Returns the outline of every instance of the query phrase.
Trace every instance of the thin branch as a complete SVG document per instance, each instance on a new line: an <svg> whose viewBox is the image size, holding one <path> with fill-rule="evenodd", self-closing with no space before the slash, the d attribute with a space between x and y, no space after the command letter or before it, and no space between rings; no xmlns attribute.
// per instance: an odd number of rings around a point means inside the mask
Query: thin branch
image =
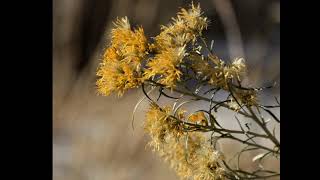
<svg viewBox="0 0 320 180"><path fill-rule="evenodd" d="M176 92L189 96L193 97L197 99L202 100L209 102L211 102L211 99L205 97L192 93L184 91L174 88L172 89L175 93ZM149 80L145 81L148 82L152 85L160 86L165 87L165 86L159 83ZM221 103L221 106L230 110L234 111L235 109L230 107L230 106L226 105L228 104L223 103L222 105ZM247 117L251 117L251 115L247 113L240 111L238 113L243 115ZM220 103L217 101L212 101L212 103Z"/></svg>
<svg viewBox="0 0 320 180"><path fill-rule="evenodd" d="M263 122L260 122L259 118L256 116L251 107L247 107L252 116L252 118L264 131L269 137L272 142L274 142L274 144L278 147L280 147L280 143L272 134L264 124L261 123Z"/></svg>

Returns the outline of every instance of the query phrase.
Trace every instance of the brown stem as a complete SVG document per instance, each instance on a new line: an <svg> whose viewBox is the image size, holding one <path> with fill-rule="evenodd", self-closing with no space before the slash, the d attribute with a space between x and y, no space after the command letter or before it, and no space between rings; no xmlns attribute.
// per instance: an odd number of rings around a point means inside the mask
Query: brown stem
<svg viewBox="0 0 320 180"><path fill-rule="evenodd" d="M253 111L251 107L247 107L252 116L252 118L264 131L269 137L272 142L278 147L280 147L280 143L272 134L269 130L259 119Z"/></svg>

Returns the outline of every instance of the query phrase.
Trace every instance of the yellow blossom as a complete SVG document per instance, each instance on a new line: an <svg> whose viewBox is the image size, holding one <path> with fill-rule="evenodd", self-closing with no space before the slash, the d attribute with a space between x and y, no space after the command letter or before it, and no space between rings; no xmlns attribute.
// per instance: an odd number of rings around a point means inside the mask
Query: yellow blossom
<svg viewBox="0 0 320 180"><path fill-rule="evenodd" d="M188 42L195 42L197 37L201 34L202 30L207 28L208 23L207 18L202 16L202 14L199 3L197 7L192 4L191 8L187 10L182 8L178 13L176 18L172 18L173 22L165 26L161 26L161 33L155 37L155 41L154 48L156 52L160 52L168 48L173 48L185 46Z"/></svg>
<svg viewBox="0 0 320 180"><path fill-rule="evenodd" d="M193 54L189 57L191 58L193 62L192 66L196 73L202 76L203 77L207 77L208 79L208 83L217 87L227 90L229 89L228 85L232 80L236 78L241 81L242 76L245 74L246 70L246 66L243 58L238 58L234 60L231 64L226 64L220 59L216 56L210 54L207 59L203 59L198 55Z"/></svg>
<svg viewBox="0 0 320 180"><path fill-rule="evenodd" d="M242 58L236 58L232 63L230 66L226 67L224 71L225 71L224 73L226 78L229 79L238 78L236 79L240 80L241 76L242 75L246 72L246 66L244 62L244 59Z"/></svg>
<svg viewBox="0 0 320 180"><path fill-rule="evenodd" d="M191 8L187 10L183 8L181 10L178 14L178 18L179 17L187 22L187 27L196 32L200 34L201 34L202 30L207 28L208 24L207 18L202 16L203 13L201 11L200 5L199 3L196 7L192 2L191 7Z"/></svg>
<svg viewBox="0 0 320 180"><path fill-rule="evenodd" d="M171 168L176 171L177 175L182 179L189 179L195 175L194 173L195 168L194 163L197 162L198 158L197 150L201 148L201 144L204 138L202 134L198 133L189 133L188 135L184 136L177 140L178 139L171 138L166 145L159 153L160 157L161 157L167 162L168 162Z"/></svg>
<svg viewBox="0 0 320 180"><path fill-rule="evenodd" d="M170 115L172 108L171 106L168 106L161 108L156 104L152 103L149 110L146 114L146 120L144 126L145 131L151 136L152 140L149 144L151 144L154 149L155 150L159 150L162 143L166 141L166 137L171 135L175 137L175 138L179 137L184 134L183 133L181 124L174 120Z"/></svg>
<svg viewBox="0 0 320 180"><path fill-rule="evenodd" d="M131 66L124 62L120 62L108 61L104 63L102 63L100 68L97 72L97 74L100 78L97 81L98 92L103 95L110 95L110 93L114 92L118 92L118 96L122 96L125 91L132 88L138 88L141 83L142 82L139 74L135 71L135 67Z"/></svg>
<svg viewBox="0 0 320 180"><path fill-rule="evenodd" d="M158 152L159 156L165 161L169 163L170 167L175 170L178 176L182 179L188 179L192 178L198 180L202 179L209 180L222 180L224 171L217 162L223 158L210 145L204 135L199 132L194 132L184 133L183 128L174 122L178 120L172 118L170 115L172 107L168 106L161 108L157 105L152 103L148 112L147 112L145 124L144 123L145 131L150 135L151 139L148 145L152 147L153 150ZM184 118L185 111L182 110L178 112L178 117ZM203 118L204 114L196 113L198 116ZM180 121L184 121L184 119L180 119Z"/></svg>
<svg viewBox="0 0 320 180"><path fill-rule="evenodd" d="M156 56L148 62L147 66L148 66L144 73L144 78L148 79L152 77L157 78L156 76L159 76L157 82L162 84L166 86L166 87L173 88L180 79L182 73L178 68L178 66L182 61L185 55L185 50L183 46L182 48L168 49L167 50L160 53L161 54L156 54Z"/></svg>
<svg viewBox="0 0 320 180"><path fill-rule="evenodd" d="M191 122L199 124L206 125L204 126L208 125L208 122L206 117L203 111L199 111L201 112L197 112L189 116L188 120Z"/></svg>
<svg viewBox="0 0 320 180"><path fill-rule="evenodd" d="M126 16L125 18L117 19L114 23L114 27L111 31L111 44L105 51L102 61L96 75L100 77L99 78L96 83L99 93L103 95L108 95L113 92L118 92L118 96L122 96L125 91L132 88L136 88L140 86L143 81L141 70L141 62L145 57L148 52L148 44L142 28L131 30L131 26Z"/></svg>
<svg viewBox="0 0 320 180"><path fill-rule="evenodd" d="M160 34L159 35L155 37L155 43L154 45L157 52L160 52L169 48L174 48L181 47L185 45L189 42L196 39L196 35L187 28L186 23L185 21L180 18L175 19L174 17L173 19L173 23L172 23L167 26L162 26L161 29L162 30Z"/></svg>
<svg viewBox="0 0 320 180"><path fill-rule="evenodd" d="M235 91L234 95L237 100L240 104L240 105L249 106L254 106L258 104L258 100L257 95L258 97L257 91L253 90L236 89L233 90ZM236 101L234 100L232 99L232 101Z"/></svg>
<svg viewBox="0 0 320 180"><path fill-rule="evenodd" d="M111 30L111 44L113 47L117 49L118 53L122 55L125 59L129 61L139 62L144 58L148 51L148 45L146 37L145 37L143 29L140 27L137 29L131 30L129 22L127 18L126 17L119 20L119 19L113 24L115 24L115 28Z"/></svg>
<svg viewBox="0 0 320 180"><path fill-rule="evenodd" d="M197 180L222 180L226 178L222 175L226 172L225 171L221 166L219 166L218 162L223 159L223 156L218 153L218 151L214 151L211 146L205 145L199 150L199 152L197 153L201 154L196 162L195 166L197 167L194 171L194 179Z"/></svg>

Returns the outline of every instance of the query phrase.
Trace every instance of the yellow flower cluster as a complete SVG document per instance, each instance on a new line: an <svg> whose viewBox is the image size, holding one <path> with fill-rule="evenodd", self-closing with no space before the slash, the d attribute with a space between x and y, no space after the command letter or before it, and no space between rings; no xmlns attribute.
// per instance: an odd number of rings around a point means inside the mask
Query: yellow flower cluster
<svg viewBox="0 0 320 180"><path fill-rule="evenodd" d="M159 54L156 54L155 57L148 62L148 66L149 68L145 70L144 76L147 80L148 79L152 77L160 76L157 78L159 78L157 82L167 86L167 87L171 88L175 86L177 80L180 80L180 75L181 77L182 73L177 67L181 62L184 56L185 52L184 47L180 47L182 48L176 48L168 49Z"/></svg>
<svg viewBox="0 0 320 180"><path fill-rule="evenodd" d="M228 84L233 80L236 79L240 81L246 72L246 66L243 58L236 58L231 64L227 65L220 59L216 56L210 55L208 57L208 61L203 60L197 56L192 56L193 63L192 66L197 72L204 76L208 77L209 80L208 83L216 87L221 88L225 90L230 91ZM234 95L238 102L233 98L231 98L231 102L228 104L231 108L237 111L240 110L239 104L242 106L252 106L258 104L257 96L257 92L254 90L248 90L235 88L231 91L233 91Z"/></svg>
<svg viewBox="0 0 320 180"><path fill-rule="evenodd" d="M182 130L182 126L170 116L170 113L172 108L169 106L163 107L165 108L161 108L156 104L152 103L150 108L146 115L146 119L144 127L145 131L150 135L152 140L150 143L154 149L155 150L160 150L161 146L165 141L168 136L173 136L173 138L178 138L184 134Z"/></svg>
<svg viewBox="0 0 320 180"><path fill-rule="evenodd" d="M174 88L184 75L180 67L184 65L184 59L188 54L188 59L192 61L191 65L194 71L208 79L208 83L225 90L229 90L228 84L235 79L240 80L246 69L243 58L236 59L230 64L226 64L219 58L211 54L206 58L194 52L187 51L186 48L190 43L194 43L208 25L208 21L206 17L203 18L199 3L196 7L192 2L190 9L181 9L176 18L172 18L173 22L166 26L162 26L160 34L154 38L154 43L149 45L142 28L132 29L127 17L118 19L114 23L114 27L111 32L111 45L105 51L102 62L97 72L99 78L96 83L98 88L98 92L103 95L108 95L113 92L117 92L120 97L126 90L139 87L145 81L151 79L169 88ZM146 58L149 53L153 55L151 58ZM145 59L146 63L142 63Z"/></svg>
<svg viewBox="0 0 320 180"><path fill-rule="evenodd" d="M217 87L221 88L225 90L229 90L228 85L232 80L236 78L236 79L240 80L243 75L245 74L246 70L246 66L244 62L244 59L240 58L235 59L232 63L228 65L226 64L220 59L217 56L209 55L207 61L200 58L193 54L192 58L193 62L192 66L197 73L207 77L209 79L208 83Z"/></svg>
<svg viewBox="0 0 320 180"><path fill-rule="evenodd" d="M254 90L253 90L236 89L233 91L235 91L234 95L238 102L237 104L233 98L231 99L231 104L233 104L233 107L237 110L241 109L240 108L238 104L238 103L242 106L256 106L258 103L257 92Z"/></svg>
<svg viewBox="0 0 320 180"><path fill-rule="evenodd" d="M203 111L199 112L197 112L189 116L188 119L190 122L203 125L206 126L208 125L208 122L206 117Z"/></svg>
<svg viewBox="0 0 320 180"><path fill-rule="evenodd" d="M240 80L241 75L245 72L246 68L245 63L244 65L243 59L236 59L233 63L229 65L225 65L224 62L220 60L219 64L217 64L216 68L214 68L211 74L211 77L209 81L210 84L214 85L223 89L228 90L228 83L232 81L235 77L236 78Z"/></svg>
<svg viewBox="0 0 320 180"><path fill-rule="evenodd" d="M145 124L144 123L145 131L150 135L151 139L149 144L153 149L159 153L160 157L170 164L171 168L173 168L181 179L188 179L192 178L196 180L220 180L224 179L223 174L226 172L219 166L218 161L222 159L222 155L218 154L209 144L203 134L198 132L191 132L187 133L183 131L183 126L169 114L172 113L172 106L167 106L161 109L157 104L152 104L148 112L147 112ZM190 119L204 118L203 114L199 113ZM178 117L183 118L185 111L178 111Z"/></svg>
<svg viewBox="0 0 320 180"><path fill-rule="evenodd" d="M103 95L108 95L113 92L117 92L120 97L124 92L129 89L138 87L146 80L151 78L155 81L164 85L168 88L174 88L179 81L182 75L181 69L179 67L187 53L186 52L186 46L191 42L195 42L197 37L201 35L203 29L207 29L208 23L207 18L202 16L200 5L199 3L196 7L192 2L190 9L186 9L182 8L177 14L177 18L172 18L173 22L166 26L161 26L161 33L153 39L155 39L154 44L149 44L142 28L140 27L136 29L132 30L127 17L119 19L114 23L114 27L111 32L111 44L105 51L102 62L97 72L99 78L97 81L98 92ZM154 56L148 59L145 56L151 52ZM146 67L142 67L142 61L147 60Z"/></svg>
<svg viewBox="0 0 320 180"><path fill-rule="evenodd" d="M110 46L106 48L102 61L97 72L98 79L96 83L100 94L107 95L116 91L120 97L129 89L136 88L146 82L152 81L161 84L159 86L173 89L186 81L184 79L200 80L210 85L233 93L228 107L238 112L241 106L248 106L257 105L257 93L255 90L243 89L233 86L228 86L235 80L241 81L242 77L246 71L246 66L242 58L237 58L231 63L227 64L216 56L211 53L207 56L201 54L201 48L197 39L201 38L202 32L208 25L208 21L201 11L199 3L196 7L192 2L190 9L182 8L167 26L161 26L161 33L155 37L153 43L149 44L142 28L132 29L127 17L116 20L110 36L111 40ZM151 140L148 144L153 150L158 152L163 159L168 162L182 179L209 180L220 180L225 179L225 171L220 165L220 161L224 158L210 144L203 133L194 131L186 132L192 128L197 128L201 126L208 126L208 120L206 116L202 111L191 114L187 117L185 115L186 111L178 110L174 116L172 106L159 107L156 103L151 103L150 108L146 114L146 119L144 125L145 132L150 135ZM195 73L189 73L190 70Z"/></svg>
<svg viewBox="0 0 320 180"><path fill-rule="evenodd" d="M122 55L123 59L129 62L134 62L138 66L147 53L148 46L147 39L144 34L144 30L140 27L139 28L132 31L128 20L126 16L120 20L118 19L114 24L116 28L112 29L111 34L111 43L114 48L118 51L118 53Z"/></svg>
<svg viewBox="0 0 320 180"><path fill-rule="evenodd" d="M224 158L218 151L214 151L211 147L205 144L199 148L199 150L198 154L202 154L201 155L200 157L199 155L197 161L195 161L194 166L196 167L193 173L194 173L194 179L197 180L221 180L225 179L224 175L225 171L222 167L219 166L218 161Z"/></svg>
<svg viewBox="0 0 320 180"><path fill-rule="evenodd" d="M191 8L187 10L181 7L181 11L177 13L177 18L172 18L173 22L166 26L161 26L161 33L155 37L155 42L154 46L157 52L164 51L169 48L173 48L182 47L191 41L195 41L198 36L201 35L203 29L206 29L208 25L208 21L207 18L202 16L203 13L201 12L200 3L196 7L192 2Z"/></svg>
<svg viewBox="0 0 320 180"><path fill-rule="evenodd" d="M131 27L127 17L116 20L118 21L114 22L114 27L111 32L111 45L106 50L104 54L102 62L97 72L97 74L99 77L96 84L98 88L98 92L103 95L108 95L116 90L118 92L118 96L122 96L124 92L128 89L137 87L141 84L143 80L141 70L141 62L148 52L148 44L142 28L131 30Z"/></svg>
<svg viewBox="0 0 320 180"><path fill-rule="evenodd" d="M179 69L178 66L183 60L186 54L185 49L186 45L190 42L195 42L196 38L200 35L203 29L207 28L207 18L202 16L200 5L196 6L192 2L191 8L187 10L182 8L178 13L176 18L172 18L173 22L167 26L161 26L161 33L155 37L155 42L151 46L153 52L157 53L155 57L147 64L148 70L145 72L146 78L154 77L159 76L157 81L162 84L169 88L173 88L179 80L182 73Z"/></svg>

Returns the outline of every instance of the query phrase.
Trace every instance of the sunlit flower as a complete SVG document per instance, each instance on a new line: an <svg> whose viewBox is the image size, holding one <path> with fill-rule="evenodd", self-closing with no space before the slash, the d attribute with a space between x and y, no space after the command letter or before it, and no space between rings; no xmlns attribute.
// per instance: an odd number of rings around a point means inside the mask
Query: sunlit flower
<svg viewBox="0 0 320 180"><path fill-rule="evenodd" d="M207 18L202 16L202 14L199 3L197 7L192 4L191 8L187 10L182 8L180 12L178 12L177 17L172 19L173 22L165 26L161 26L161 33L155 37L155 41L154 48L156 52L160 52L169 48L174 48L181 47L186 45L190 42L195 42L197 37L201 34L202 30L207 28L208 23Z"/></svg>
<svg viewBox="0 0 320 180"><path fill-rule="evenodd" d="M178 18L179 17L187 22L187 27L196 32L200 34L201 34L202 30L207 28L208 24L208 21L206 17L202 17L203 12L202 14L201 10L200 5L199 3L196 7L192 2L191 7L191 8L187 10L183 8L181 10L178 14Z"/></svg>
<svg viewBox="0 0 320 180"><path fill-rule="evenodd" d="M141 70L141 62L145 57L148 52L148 44L142 28L131 30L131 26L126 16L125 18L117 19L114 23L114 27L111 31L111 44L105 51L102 61L96 75L100 77L99 78L96 83L97 87L99 93L103 95L109 95L113 92L118 92L118 96L122 96L125 91L132 88L136 88L140 86L143 81Z"/></svg>
<svg viewBox="0 0 320 180"><path fill-rule="evenodd" d="M199 124L206 126L208 125L208 121L206 116L205 115L203 111L198 112L194 113L188 117L188 119L189 121L194 123Z"/></svg>
<svg viewBox="0 0 320 180"><path fill-rule="evenodd" d="M243 75L245 74L246 70L246 66L243 58L238 58L234 60L231 64L226 64L220 59L216 56L210 55L209 54L208 59L202 59L200 56L196 55L192 55L191 58L193 62L192 66L196 73L196 74L201 75L201 77L208 79L208 83L222 89L227 90L229 89L228 84L233 80L236 78L240 81Z"/></svg>
<svg viewBox="0 0 320 180"><path fill-rule="evenodd" d="M196 162L196 167L197 167L194 172L194 179L197 180L221 180L225 179L224 175L225 171L220 165L219 167L218 161L222 158L218 156L217 152L211 150L213 149L209 147L203 147L202 150L203 151Z"/></svg>
<svg viewBox="0 0 320 180"><path fill-rule="evenodd" d="M115 24L115 28L111 30L111 46L113 46L116 50L117 48L118 53L122 55L123 58L130 62L132 62L131 61L140 63L141 61L145 56L148 52L148 43L143 30L140 26L138 29L131 30L131 28L128 20L126 17L119 20L119 19L113 24Z"/></svg>
<svg viewBox="0 0 320 180"><path fill-rule="evenodd" d="M97 74L100 78L97 81L98 92L101 94L106 95L106 96L113 92L118 92L118 96L122 96L123 94L126 90L139 87L142 81L139 74L135 71L135 67L131 66L128 64L124 62L117 62L110 61L103 63L100 68L97 72Z"/></svg>
<svg viewBox="0 0 320 180"><path fill-rule="evenodd" d="M148 112L147 112L145 124L144 126L146 131L151 137L149 144L153 150L158 152L159 156L165 161L169 163L170 167L175 170L178 176L182 179L188 179L193 178L198 180L203 179L207 180L208 179L219 180L223 179L223 170L217 162L223 157L210 146L210 145L203 134L199 132L194 132L184 133L183 129L184 128L172 122L177 121L169 116L173 107L167 106L162 108L157 105L152 103ZM182 110L176 114L183 120L185 111ZM205 114L199 113L195 113L199 118L203 118Z"/></svg>
<svg viewBox="0 0 320 180"><path fill-rule="evenodd" d="M148 66L144 73L144 77L147 79L152 78L150 77L156 78L156 81L166 86L166 87L173 88L180 79L182 73L179 69L178 66L182 61L185 55L185 50L183 46L182 48L168 49L167 50L160 53L161 54L156 54L156 56L148 62L147 66Z"/></svg>
<svg viewBox="0 0 320 180"><path fill-rule="evenodd" d="M172 139L159 155L165 160L165 161L169 163L171 168L175 170L180 179L189 179L195 175L194 173L195 167L194 165L197 161L199 157L198 156L197 152L201 147L201 143L204 139L203 135L199 133L190 133L187 135L182 137L178 140Z"/></svg>
<svg viewBox="0 0 320 180"><path fill-rule="evenodd" d="M150 143L154 149L159 150L162 143L164 143L168 135L169 136L174 136L175 138L179 137L183 135L182 127L181 124L176 121L170 116L171 114L172 107L168 106L161 108L157 105L153 103L152 103L149 110L146 114L146 120L144 126L145 131L150 135L152 140Z"/></svg>
<svg viewBox="0 0 320 180"><path fill-rule="evenodd" d="M200 6L192 3L189 9L182 8L167 26L161 26L161 33L152 40L149 44L142 28L132 28L127 17L118 19L114 22L114 26L110 33L111 42L104 52L97 74L98 78L96 82L98 92L103 95L109 95L116 92L121 97L128 89L137 88L147 82L159 87L179 91L186 91L184 95L194 95L186 85L184 90L180 89L187 82L196 82L196 85L212 86L216 89L222 89L229 93L233 92L228 97L229 102L225 103L234 111L239 111L242 106L254 106L258 104L257 91L233 86L235 81L240 82L246 72L246 66L243 58L237 58L230 63L226 63L210 52L209 55L204 55L201 50L203 42L196 41L202 36L202 31L208 27L208 21L201 11ZM152 102L146 114L144 125L144 130L150 137L149 147L158 153L162 159L168 163L181 179L208 180L220 180L225 179L225 170L221 165L223 157L208 140L203 131L212 131L207 127L214 127L208 119L212 117L208 111L201 110L188 114L186 110L178 109L183 106L177 100L175 105L162 107L149 98ZM159 95L167 95L163 93ZM194 96L198 99L202 98Z"/></svg>
<svg viewBox="0 0 320 180"><path fill-rule="evenodd" d="M235 91L234 95L237 100L240 104L242 106L254 106L258 104L258 96L257 91L253 90L247 90L239 89L235 89ZM235 101L234 99L231 100Z"/></svg>
<svg viewBox="0 0 320 180"><path fill-rule="evenodd" d="M240 80L242 75L246 72L246 66L244 62L244 59L242 58L238 58L234 60L230 66L226 67L225 68L224 73L226 78L229 79L238 78L236 79Z"/></svg>

